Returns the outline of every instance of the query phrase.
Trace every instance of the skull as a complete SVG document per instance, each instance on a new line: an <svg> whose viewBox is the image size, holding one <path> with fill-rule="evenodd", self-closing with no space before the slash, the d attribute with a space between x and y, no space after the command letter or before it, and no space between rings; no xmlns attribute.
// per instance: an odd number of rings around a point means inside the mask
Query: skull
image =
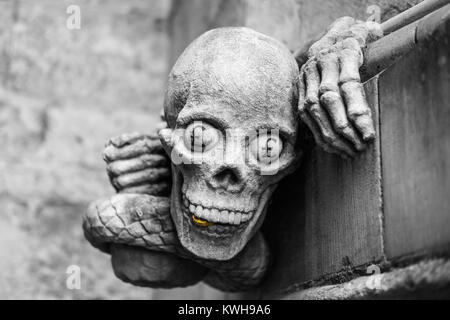
<svg viewBox="0 0 450 320"><path fill-rule="evenodd" d="M298 126L297 115L299 70L295 59L287 48L276 40L247 28L220 28L205 33L196 40L183 52L170 73L164 108L168 128L160 130L160 137L164 147L172 160L173 178L171 213L182 246L198 257L214 260L229 260L239 253L259 229L265 217L269 200L280 180L295 169L300 153L295 149Z"/></svg>

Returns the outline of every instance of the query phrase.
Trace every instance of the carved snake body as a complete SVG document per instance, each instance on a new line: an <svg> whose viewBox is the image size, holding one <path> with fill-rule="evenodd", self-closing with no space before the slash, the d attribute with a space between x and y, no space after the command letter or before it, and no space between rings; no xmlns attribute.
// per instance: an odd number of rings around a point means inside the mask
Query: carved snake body
<svg viewBox="0 0 450 320"><path fill-rule="evenodd" d="M170 198L161 195L166 193L167 188L154 186L170 184L167 174L161 170L161 166L168 166L166 161L148 161L148 152L163 156L156 137L148 136L140 136L135 139L124 134L121 140L111 139L105 151L105 159L108 163L115 162L115 166L107 166L113 184L120 193L108 198L95 201L88 208L83 220L83 228L86 239L96 248L111 255L114 272L122 280L140 286L170 288L192 285L202 280L219 289L226 291L240 291L245 290L259 283L266 271L269 263L269 251L262 235L258 233L239 255L228 261L215 261L202 259L193 255L182 247L178 238L175 226L170 215ZM142 179L143 183L132 186L118 184L114 177L116 172L122 170L119 161L127 161L136 156L140 157L142 166L136 166L141 169L145 164L145 175L151 179ZM144 190L146 193L127 193L131 191ZM148 195L150 189L156 195ZM153 186L148 186L149 180Z"/></svg>

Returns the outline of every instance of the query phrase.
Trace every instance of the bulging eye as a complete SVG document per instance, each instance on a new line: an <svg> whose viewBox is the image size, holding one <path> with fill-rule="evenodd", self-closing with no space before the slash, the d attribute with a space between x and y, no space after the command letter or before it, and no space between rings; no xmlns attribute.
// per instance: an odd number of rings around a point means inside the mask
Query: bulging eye
<svg viewBox="0 0 450 320"><path fill-rule="evenodd" d="M283 146L282 141L278 135L269 133L263 133L265 134L260 134L256 137L250 142L250 150L259 162L267 165L272 163L279 159Z"/></svg>
<svg viewBox="0 0 450 320"><path fill-rule="evenodd" d="M219 133L217 129L210 125L204 122L200 121L195 121L186 128L184 135L184 142L187 148L194 152L204 152L209 150L218 142L219 138Z"/></svg>

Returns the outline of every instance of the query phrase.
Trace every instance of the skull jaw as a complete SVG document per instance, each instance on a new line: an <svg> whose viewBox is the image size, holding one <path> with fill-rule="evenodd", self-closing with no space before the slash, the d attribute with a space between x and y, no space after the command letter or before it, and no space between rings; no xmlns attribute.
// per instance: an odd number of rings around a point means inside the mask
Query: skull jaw
<svg viewBox="0 0 450 320"><path fill-rule="evenodd" d="M173 170L173 185L171 201L171 214L174 221L179 239L182 246L191 253L200 258L208 260L226 261L235 257L245 246L251 239L261 226L266 214L268 201L276 188L276 184L270 186L262 192L257 210L251 220L243 229L237 230L235 234L226 236L213 236L208 234L198 226L194 225L191 216L187 215L183 210L181 195L181 188L183 181L183 177L180 171L175 167Z"/></svg>

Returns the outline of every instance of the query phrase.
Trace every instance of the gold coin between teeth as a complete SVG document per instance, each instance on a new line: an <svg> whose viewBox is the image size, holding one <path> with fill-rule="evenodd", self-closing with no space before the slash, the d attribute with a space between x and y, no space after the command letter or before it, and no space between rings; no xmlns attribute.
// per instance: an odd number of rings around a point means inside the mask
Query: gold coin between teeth
<svg viewBox="0 0 450 320"><path fill-rule="evenodd" d="M198 219L193 215L192 214L192 218L195 224L199 225L197 226L205 227L213 225L213 223L206 221Z"/></svg>

